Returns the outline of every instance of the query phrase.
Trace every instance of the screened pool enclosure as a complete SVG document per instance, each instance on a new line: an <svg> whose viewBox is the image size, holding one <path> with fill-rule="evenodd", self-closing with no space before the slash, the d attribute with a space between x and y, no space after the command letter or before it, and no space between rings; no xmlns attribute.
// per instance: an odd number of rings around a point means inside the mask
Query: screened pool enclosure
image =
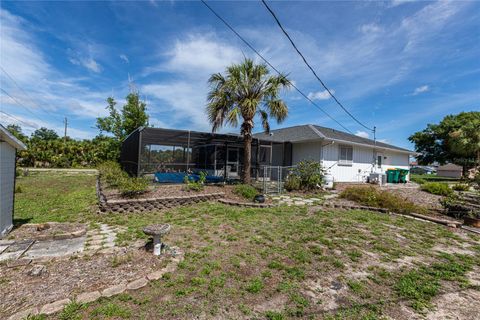
<svg viewBox="0 0 480 320"><path fill-rule="evenodd" d="M175 182L186 173L193 174L204 172L213 180L233 180L241 178L244 166L244 154L243 139L240 135L232 134L222 134L183 130L141 127L132 132L122 143L120 162L123 168L131 175L140 176L148 174L156 174L160 179L165 178L165 182ZM265 166L276 165L291 165L291 143L278 143L253 139L252 143L251 172L253 179L263 174L261 168Z"/></svg>

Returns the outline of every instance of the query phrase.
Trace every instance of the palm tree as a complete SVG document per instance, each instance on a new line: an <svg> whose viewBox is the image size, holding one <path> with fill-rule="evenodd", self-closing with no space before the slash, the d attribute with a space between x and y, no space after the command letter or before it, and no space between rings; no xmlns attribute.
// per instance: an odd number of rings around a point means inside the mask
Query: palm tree
<svg viewBox="0 0 480 320"><path fill-rule="evenodd" d="M244 139L244 160L243 183L250 183L252 131L254 127L254 116L259 116L265 131L270 132L269 117L274 118L279 124L288 116L288 108L284 101L279 97L281 89L288 89L291 85L286 75L281 74L276 76L270 75L267 66L263 64L256 64L250 59L246 59L241 63L232 65L226 68L226 74L216 73L211 75L209 80L210 90L206 110L214 133L225 124L236 126L241 120L241 134Z"/></svg>

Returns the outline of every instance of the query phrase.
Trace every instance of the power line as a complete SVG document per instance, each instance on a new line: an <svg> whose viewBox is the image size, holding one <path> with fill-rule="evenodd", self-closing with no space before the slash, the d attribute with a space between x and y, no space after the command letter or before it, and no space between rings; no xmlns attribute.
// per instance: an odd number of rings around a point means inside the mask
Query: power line
<svg viewBox="0 0 480 320"><path fill-rule="evenodd" d="M20 119L19 119L12 115L1 110L0 109L0 113L2 113L8 117L18 122L22 123L26 126L36 129L38 128L34 126Z"/></svg>
<svg viewBox="0 0 480 320"><path fill-rule="evenodd" d="M375 130L365 125L360 121L351 113L347 110L333 94L328 88L325 84L316 73L299 49L297 47L290 36L284 28L275 14L271 8L267 4L265 0L261 0L264 5L273 17L280 28L285 35L288 39L296 51L300 56L316 78L321 84L328 93L343 110L355 121L360 125L370 131L374 131Z"/></svg>
<svg viewBox="0 0 480 320"><path fill-rule="evenodd" d="M38 120L43 121L42 119L41 119L34 113L28 108L24 105L2 88L0 88L1 91L9 97L15 102L19 105L24 107L27 111L37 118Z"/></svg>
<svg viewBox="0 0 480 320"><path fill-rule="evenodd" d="M0 70L2 70L7 76L15 85L17 87L28 97L31 102L32 102L38 107L50 115L58 119L56 115L52 113L35 102L35 100L23 89L9 73L0 65Z"/></svg>
<svg viewBox="0 0 480 320"><path fill-rule="evenodd" d="M242 36L224 19L212 8L204 1L206 0L201 0L202 3L220 20L241 40L255 53L269 66L276 72L280 75L283 74L276 68L246 40ZM287 78L288 83L299 93L313 105L316 107L327 116L348 132L353 134L351 131L335 119L329 114L319 106L288 79Z"/></svg>

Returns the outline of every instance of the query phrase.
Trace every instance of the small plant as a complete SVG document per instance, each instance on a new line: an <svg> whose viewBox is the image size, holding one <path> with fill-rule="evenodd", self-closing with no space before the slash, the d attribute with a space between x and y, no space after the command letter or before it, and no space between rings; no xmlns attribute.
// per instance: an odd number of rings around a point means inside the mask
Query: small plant
<svg viewBox="0 0 480 320"><path fill-rule="evenodd" d="M421 185L425 184L427 182L424 178L418 177L414 175L411 175L410 180L412 182L414 182Z"/></svg>
<svg viewBox="0 0 480 320"><path fill-rule="evenodd" d="M61 320L79 320L82 318L80 312L84 307L84 305L83 304L76 301L72 301L64 307L63 311L60 313L59 318Z"/></svg>
<svg viewBox="0 0 480 320"><path fill-rule="evenodd" d="M298 163L296 167L292 169L286 180L285 184L286 184L285 188L289 191L296 190L312 190L321 186L323 181L324 171L320 163L316 161L312 160L303 160Z"/></svg>
<svg viewBox="0 0 480 320"><path fill-rule="evenodd" d="M456 191L467 191L471 188L470 187L468 184L458 183L460 184L456 184L452 186L452 189Z"/></svg>
<svg viewBox="0 0 480 320"><path fill-rule="evenodd" d="M258 293L263 289L264 285L261 279L257 278L251 280L247 286L245 290L251 293Z"/></svg>
<svg viewBox="0 0 480 320"><path fill-rule="evenodd" d="M200 172L198 181L196 181L192 178L188 176L188 175L184 177L184 184L185 184L183 189L186 191L202 191L204 187L206 179L206 173L204 172Z"/></svg>
<svg viewBox="0 0 480 320"><path fill-rule="evenodd" d="M146 192L148 188L149 183L145 178L141 177L125 177L119 181L118 184L118 188L122 196L127 197L134 197L142 194Z"/></svg>
<svg viewBox="0 0 480 320"><path fill-rule="evenodd" d="M253 201L254 197L259 193L257 191L253 186L245 184L238 184L240 185L236 185L233 189L233 192L238 195L246 199Z"/></svg>
<svg viewBox="0 0 480 320"><path fill-rule="evenodd" d="M23 191L22 187L19 185L18 184L15 188L15 193L22 193Z"/></svg>
<svg viewBox="0 0 480 320"><path fill-rule="evenodd" d="M453 193L453 191L449 186L449 185L445 183L435 182L426 182L428 183L424 183L421 187L421 190L428 192L432 194L444 196L447 196Z"/></svg>

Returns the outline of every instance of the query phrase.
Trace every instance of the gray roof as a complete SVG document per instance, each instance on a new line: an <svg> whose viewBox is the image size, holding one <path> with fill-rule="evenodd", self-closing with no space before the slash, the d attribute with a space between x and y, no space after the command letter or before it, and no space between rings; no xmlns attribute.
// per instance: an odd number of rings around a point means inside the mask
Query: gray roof
<svg viewBox="0 0 480 320"><path fill-rule="evenodd" d="M22 142L10 133L4 126L0 124L0 142L4 141L9 144L13 147L18 150L24 150L27 148L23 142Z"/></svg>
<svg viewBox="0 0 480 320"><path fill-rule="evenodd" d="M263 132L254 134L255 138L277 142L293 142L291 143L323 139L333 141L357 144L374 147L375 143L373 140L361 137L348 133L330 128L310 124L306 125L301 125L279 129L271 130L269 134ZM415 152L388 144L376 141L376 147L381 148L396 150L404 152L408 152L414 154Z"/></svg>

